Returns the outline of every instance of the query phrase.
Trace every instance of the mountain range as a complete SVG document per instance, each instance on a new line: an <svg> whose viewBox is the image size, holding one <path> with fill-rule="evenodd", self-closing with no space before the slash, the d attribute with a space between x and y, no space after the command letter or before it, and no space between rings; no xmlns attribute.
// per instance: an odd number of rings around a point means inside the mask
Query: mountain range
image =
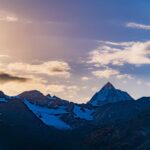
<svg viewBox="0 0 150 150"><path fill-rule="evenodd" d="M150 149L150 97L143 97L137 100L131 97L128 93L115 88L109 81L103 88L99 91L85 104L78 104L64 100L56 96L44 95L40 92L35 90L33 91L27 91L12 97L6 95L0 91L0 150L31 150L37 149L50 150L48 149L55 150L63 149L70 150L102 150L141 150L146 150Z"/></svg>

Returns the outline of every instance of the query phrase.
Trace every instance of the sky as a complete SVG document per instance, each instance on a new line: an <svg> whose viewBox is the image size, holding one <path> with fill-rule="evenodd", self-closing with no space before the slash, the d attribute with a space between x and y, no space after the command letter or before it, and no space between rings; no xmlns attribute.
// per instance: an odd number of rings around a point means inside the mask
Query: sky
<svg viewBox="0 0 150 150"><path fill-rule="evenodd" d="M143 96L150 96L150 23L150 0L95 0L40 0L0 0L0 85L0 89L9 95L16 95L27 90L38 90L45 94L55 95L73 102L82 103L87 102L106 82L110 81L115 87L126 91L132 96L137 99Z"/></svg>

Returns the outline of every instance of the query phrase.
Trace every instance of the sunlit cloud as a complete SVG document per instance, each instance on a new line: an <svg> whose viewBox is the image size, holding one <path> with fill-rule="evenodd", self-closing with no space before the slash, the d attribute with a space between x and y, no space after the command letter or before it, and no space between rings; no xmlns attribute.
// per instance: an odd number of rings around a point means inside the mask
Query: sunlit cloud
<svg viewBox="0 0 150 150"><path fill-rule="evenodd" d="M137 80L137 83L138 85L142 85L143 83L141 80Z"/></svg>
<svg viewBox="0 0 150 150"><path fill-rule="evenodd" d="M0 21L10 23L18 23L16 22L21 23L32 23L32 21L25 18L19 16L19 15L6 11L0 11Z"/></svg>
<svg viewBox="0 0 150 150"><path fill-rule="evenodd" d="M50 83L43 77L40 75L45 75L52 76L56 78L58 77L65 78L69 78L70 76L70 72L71 68L67 62L61 61L47 61L49 62L45 62L38 64L20 63L11 63L7 64L5 63L1 63L0 76L0 81L1 85L0 90L2 90L8 94L11 95L15 95L19 94L24 91L29 90L38 90L44 93L45 94L49 93L52 94L57 94L65 98L69 98L66 93L72 94L76 94L78 89L77 86L73 85L57 84Z"/></svg>
<svg viewBox="0 0 150 150"><path fill-rule="evenodd" d="M103 66L104 65L114 65L118 66L119 65L130 64L137 65L150 64L150 41L145 41L147 42L125 42L121 43L109 42L100 42L100 46L96 49L90 52L89 55L89 60L87 63Z"/></svg>
<svg viewBox="0 0 150 150"><path fill-rule="evenodd" d="M59 77L68 78L70 77L70 72L71 68L67 62L61 61L47 61L49 62L45 62L40 64L32 65L34 64L22 63L13 63L8 65L8 70L20 72L24 73L22 72L24 72L28 74L44 74L50 76L55 76Z"/></svg>
<svg viewBox="0 0 150 150"><path fill-rule="evenodd" d="M0 58L9 58L11 56L5 55L0 55Z"/></svg>
<svg viewBox="0 0 150 150"><path fill-rule="evenodd" d="M100 67L98 70L92 71L92 73L95 77L99 78L103 79L101 78L109 79L113 77L115 77L117 79L129 79L130 80L135 78L131 75L129 74L122 74L119 70L113 69L109 67L105 66L106 67Z"/></svg>
<svg viewBox="0 0 150 150"><path fill-rule="evenodd" d="M150 25L147 25L133 22L130 22L126 24L126 27L130 28L141 29L146 30L150 30Z"/></svg>
<svg viewBox="0 0 150 150"><path fill-rule="evenodd" d="M48 85L46 89L48 90L46 91L48 91L52 94L56 93L65 92L66 88L66 86L65 85L57 84L50 84L52 85Z"/></svg>
<svg viewBox="0 0 150 150"><path fill-rule="evenodd" d="M1 63L0 76L0 81L1 85L0 90L3 90L6 94L11 95L16 95L21 93L22 92L32 90L38 90L45 94L51 93L50 94L59 96L65 99L70 99L71 94L74 98L76 96L78 91L79 91L79 87L70 83L64 84L58 82L56 85L55 81L53 82L49 82L45 76L43 77L40 75L44 75L53 76L56 80L58 76L59 77L64 78L69 78L71 69L70 65L66 62L62 61L47 61L49 62L44 62L39 64L19 63L11 63L7 64L5 63Z"/></svg>
<svg viewBox="0 0 150 150"><path fill-rule="evenodd" d="M146 83L147 86L150 86L150 83Z"/></svg>
<svg viewBox="0 0 150 150"><path fill-rule="evenodd" d="M19 19L15 14L9 13L5 11L0 11L0 21L12 22L16 22L20 20Z"/></svg>
<svg viewBox="0 0 150 150"><path fill-rule="evenodd" d="M120 79L133 79L135 78L131 75L127 74L121 74L117 75L117 78Z"/></svg>
<svg viewBox="0 0 150 150"><path fill-rule="evenodd" d="M69 100L71 97L71 95L73 99L74 97L78 95L77 94L79 90L79 88L77 86L73 85L56 84L49 84L38 81L34 80L29 81L31 82L7 82L3 84L1 84L0 89L1 90L3 90L6 94L10 95L14 96L12 95L17 95L25 91L36 90L40 91L45 95L49 94L59 96L62 98L67 99Z"/></svg>
<svg viewBox="0 0 150 150"><path fill-rule="evenodd" d="M30 82L23 82L25 83L21 82L20 83L16 82L8 82L4 84L1 85L0 90L4 91L6 94L11 95L17 95L23 92L29 90L27 91L35 89L38 90L42 91L40 92L45 92L45 86L44 84L39 82L32 81Z"/></svg>
<svg viewBox="0 0 150 150"><path fill-rule="evenodd" d="M0 84L1 82L0 90L4 91L6 94L11 95L16 95L27 90L31 90L35 89L40 90L43 92L45 92L46 87L47 83L47 81L39 77L38 77L31 75L23 75L25 76L16 75L16 74L12 72L11 74L10 70L8 74L8 72L5 73L1 72L0 75Z"/></svg>
<svg viewBox="0 0 150 150"><path fill-rule="evenodd" d="M90 80L90 77L84 76L80 79L84 81Z"/></svg>
<svg viewBox="0 0 150 150"><path fill-rule="evenodd" d="M0 83L13 82L26 82L30 80L31 79L27 78L19 76L12 75L7 73L1 72L0 73Z"/></svg>
<svg viewBox="0 0 150 150"><path fill-rule="evenodd" d="M75 93L80 89L76 86L74 85L70 85L66 86L68 85L56 84L52 84L47 86L47 91L49 91L49 92L54 94L55 93L66 92L67 90L67 93Z"/></svg>
<svg viewBox="0 0 150 150"><path fill-rule="evenodd" d="M106 70L102 70L92 71L92 73L93 75L99 78L107 78L108 79L113 76L118 75L119 75L119 71L111 69L104 69Z"/></svg>

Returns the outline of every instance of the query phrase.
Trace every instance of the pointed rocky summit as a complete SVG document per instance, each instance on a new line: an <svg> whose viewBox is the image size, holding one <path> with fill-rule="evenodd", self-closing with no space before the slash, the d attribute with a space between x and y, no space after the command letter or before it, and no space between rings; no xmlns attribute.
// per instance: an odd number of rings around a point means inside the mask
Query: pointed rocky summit
<svg viewBox="0 0 150 150"><path fill-rule="evenodd" d="M100 106L108 103L112 103L120 101L133 100L134 100L128 93L115 88L109 81L107 84L103 86L101 90L95 94L89 102L89 104L93 105L94 106Z"/></svg>

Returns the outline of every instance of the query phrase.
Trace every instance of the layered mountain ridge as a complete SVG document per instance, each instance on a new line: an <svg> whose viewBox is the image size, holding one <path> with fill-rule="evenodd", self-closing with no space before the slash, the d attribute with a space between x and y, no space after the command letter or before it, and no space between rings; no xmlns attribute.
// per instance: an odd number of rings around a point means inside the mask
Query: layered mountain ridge
<svg viewBox="0 0 150 150"><path fill-rule="evenodd" d="M35 90L31 91L27 91L22 93L17 96L16 96L27 108L29 110L39 119L46 125L49 126L59 129L63 130L67 130L71 129L78 128L87 124L96 123L94 122L106 123L115 118L118 119L122 117L123 116L118 115L116 111L112 110L117 106L117 108L119 104L124 102L124 108L125 108L126 105L134 105L134 99L127 93L123 91L116 89L109 81L107 84L102 87L100 91L95 94L90 101L85 104L78 104L64 100L56 96L51 96L50 94L45 96L40 92ZM3 93L1 91L1 102L8 102L8 99L12 99ZM110 105L111 103L112 111L110 107L111 113L108 109L104 110L102 109ZM127 113L123 112L124 109L121 109L123 114L121 115L126 116ZM111 116L113 119L106 119L107 117L109 118ZM104 111L106 113L101 113ZM109 117L107 115L109 114ZM99 121L102 120L104 121Z"/></svg>
<svg viewBox="0 0 150 150"><path fill-rule="evenodd" d="M138 100L134 100L128 93L115 88L112 84L108 82L105 86L92 97L91 100L84 104L78 104L64 100L56 96L44 95L40 92L35 90L33 91L27 91L22 93L17 96L11 97L6 95L2 92L0 92L0 132L2 128L2 133L6 134L11 137L14 135L16 136L18 141L20 135L24 137L22 140L23 143L26 140L24 138L29 134L36 142L34 146L39 145L38 138L41 134L40 140L44 133L44 139L40 145L43 147L45 145L47 145L47 149L44 150L50 149L53 144L54 148L57 145L54 141L64 136L64 139L59 139L63 141L62 142L63 147L70 141L75 149L79 149L80 145L84 145L86 150L95 149L102 149L111 150L114 148L105 146L104 142L108 142L110 139L117 142L117 140L123 145L120 147L112 143L111 143L116 150L124 149L124 141L127 142L127 141L132 150L134 142L129 142L127 136L122 130L123 127L129 135L131 133L130 138L134 138L134 134L142 138L145 134L145 141L143 138L141 145L142 148L149 145L147 142L148 138L150 135L148 124L150 121L148 114L150 114L150 97L143 97ZM144 116L148 119L140 122L139 117ZM4 140L5 138L0 136L0 140ZM132 131L128 130L132 125ZM139 129L140 131L139 135L136 133ZM121 141L120 137L121 138L125 138L125 140ZM61 149L61 146L55 149ZM31 132L24 132L28 130ZM71 148L67 148L72 150L72 145ZM41 130L37 134L38 130ZM36 133L32 133L33 130ZM12 146L10 149L12 150ZM22 147L19 149L23 149Z"/></svg>

